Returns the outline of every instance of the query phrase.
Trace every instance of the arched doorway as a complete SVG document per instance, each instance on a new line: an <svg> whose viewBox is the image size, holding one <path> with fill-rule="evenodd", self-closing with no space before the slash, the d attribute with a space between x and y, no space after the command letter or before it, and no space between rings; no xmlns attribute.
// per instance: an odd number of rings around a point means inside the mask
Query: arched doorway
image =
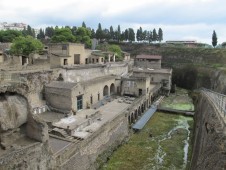
<svg viewBox="0 0 226 170"><path fill-rule="evenodd" d="M142 114L144 111L144 105L142 103L141 110Z"/></svg>
<svg viewBox="0 0 226 170"><path fill-rule="evenodd" d="M129 114L128 119L128 123L130 126L131 122L131 118Z"/></svg>
<svg viewBox="0 0 226 170"><path fill-rule="evenodd" d="M105 85L103 91L103 96L108 96L109 94L109 89L107 85Z"/></svg>
<svg viewBox="0 0 226 170"><path fill-rule="evenodd" d="M134 123L134 114L132 112L131 117L131 123Z"/></svg>
<svg viewBox="0 0 226 170"><path fill-rule="evenodd" d="M138 111L138 115L141 116L141 109L139 105Z"/></svg>
<svg viewBox="0 0 226 170"><path fill-rule="evenodd" d="M115 93L115 86L113 82L110 86L110 95L116 94Z"/></svg>

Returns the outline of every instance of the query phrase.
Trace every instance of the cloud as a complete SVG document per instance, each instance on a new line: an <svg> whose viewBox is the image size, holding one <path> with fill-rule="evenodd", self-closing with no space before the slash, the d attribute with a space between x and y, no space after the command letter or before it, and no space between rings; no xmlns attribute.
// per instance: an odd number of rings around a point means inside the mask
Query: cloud
<svg viewBox="0 0 226 170"><path fill-rule="evenodd" d="M62 26L66 25L73 26L80 26L83 20L88 27L97 28L98 23L101 23L103 28L108 28L112 25L116 28L119 23L122 28L126 28L131 27L135 29L142 25L149 30L160 27L164 30L166 38L169 39L195 38L201 41L212 42L208 40L211 36L214 29L219 33L219 40L223 41L222 37L226 37L224 31L226 27L226 15L225 11L226 1L222 0L188 0L184 1L180 0L119 0L70 0L59 1L53 0L41 0L37 1L33 0L2 0L0 3L0 10L1 22L23 22L37 28L50 25L53 26L57 25Z"/></svg>

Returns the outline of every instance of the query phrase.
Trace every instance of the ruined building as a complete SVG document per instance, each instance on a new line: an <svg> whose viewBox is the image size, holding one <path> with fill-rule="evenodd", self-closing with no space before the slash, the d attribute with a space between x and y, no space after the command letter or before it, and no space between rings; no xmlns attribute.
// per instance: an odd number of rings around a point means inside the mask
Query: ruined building
<svg viewBox="0 0 226 170"><path fill-rule="evenodd" d="M116 63L114 53L107 53L85 50L83 45L77 44L49 44L49 67L45 69L26 69L18 71L11 69L2 71L0 77L1 84L0 91L0 169L76 169L81 170L98 168L98 164L96 160L101 154L118 146L128 137L130 126L139 119L142 115L151 105L155 98L159 95L168 94L171 87L171 81L172 69L161 69L161 56L138 55L135 61L130 60L129 53L124 52L124 62Z"/></svg>

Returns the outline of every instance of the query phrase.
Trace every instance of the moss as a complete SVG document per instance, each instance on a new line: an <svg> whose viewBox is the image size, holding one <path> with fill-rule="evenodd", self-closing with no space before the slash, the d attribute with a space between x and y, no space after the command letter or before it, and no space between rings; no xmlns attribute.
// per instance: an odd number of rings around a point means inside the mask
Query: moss
<svg viewBox="0 0 226 170"><path fill-rule="evenodd" d="M178 124L178 120L185 119L192 119L190 118L185 118L182 116L171 114L164 113L160 112L154 113L154 115L142 131L139 132L132 135L128 143L119 148L112 156L108 163L102 167L102 170L128 170L147 169L147 170L151 169L155 166L156 167L162 167L159 169L168 169L174 166L176 170L177 169L182 169L183 163L183 149L184 145L183 141L187 138L187 134L185 130L180 130L172 134L172 138L161 142L162 149L166 154L162 165L156 163L156 156L158 145L156 141L160 139L165 135ZM152 134L152 137L149 135Z"/></svg>

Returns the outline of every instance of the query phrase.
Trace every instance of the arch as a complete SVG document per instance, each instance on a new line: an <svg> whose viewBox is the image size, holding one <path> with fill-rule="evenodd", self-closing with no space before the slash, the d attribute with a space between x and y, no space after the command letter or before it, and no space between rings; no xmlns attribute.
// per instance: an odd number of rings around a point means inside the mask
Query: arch
<svg viewBox="0 0 226 170"><path fill-rule="evenodd" d="M142 114L144 111L144 104L142 104L141 109Z"/></svg>
<svg viewBox="0 0 226 170"><path fill-rule="evenodd" d="M131 117L131 123L134 123L134 114L132 112Z"/></svg>
<svg viewBox="0 0 226 170"><path fill-rule="evenodd" d="M128 123L130 126L131 122L131 118L129 114L128 119Z"/></svg>
<svg viewBox="0 0 226 170"><path fill-rule="evenodd" d="M110 86L110 95L116 94L115 93L115 86L113 82Z"/></svg>
<svg viewBox="0 0 226 170"><path fill-rule="evenodd" d="M109 94L109 87L106 85L105 84L103 91L103 96L108 96Z"/></svg>
<svg viewBox="0 0 226 170"><path fill-rule="evenodd" d="M141 116L141 109L139 105L138 111L138 115Z"/></svg>

